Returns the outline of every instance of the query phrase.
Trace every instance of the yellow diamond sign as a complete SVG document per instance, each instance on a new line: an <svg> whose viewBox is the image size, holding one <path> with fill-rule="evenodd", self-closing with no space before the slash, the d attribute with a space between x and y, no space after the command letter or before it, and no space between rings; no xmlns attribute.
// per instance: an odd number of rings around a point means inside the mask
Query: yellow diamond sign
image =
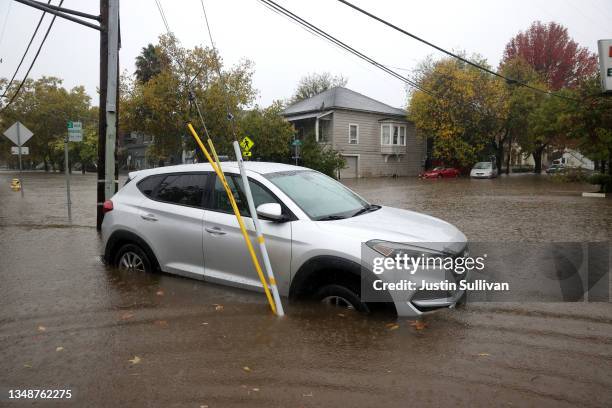
<svg viewBox="0 0 612 408"><path fill-rule="evenodd" d="M254 145L254 142L247 136L245 136L239 143L242 149L243 153L249 152Z"/></svg>

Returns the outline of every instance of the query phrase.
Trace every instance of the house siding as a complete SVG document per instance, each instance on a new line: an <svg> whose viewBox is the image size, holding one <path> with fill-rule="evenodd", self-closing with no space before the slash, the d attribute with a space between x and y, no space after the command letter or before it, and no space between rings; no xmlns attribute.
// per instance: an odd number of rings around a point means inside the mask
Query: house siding
<svg viewBox="0 0 612 408"><path fill-rule="evenodd" d="M415 176L421 172L424 157L425 145L424 141L416 136L414 124L399 117L394 121L406 124L406 153L400 156L389 156L385 163L385 156L381 152L381 125L380 120L389 119L389 115L353 111L335 110L333 114L332 131L330 141L334 148L342 154L349 155L359 155L358 167L359 171L358 177L396 176ZM359 126L358 144L349 144L349 124L355 124Z"/></svg>

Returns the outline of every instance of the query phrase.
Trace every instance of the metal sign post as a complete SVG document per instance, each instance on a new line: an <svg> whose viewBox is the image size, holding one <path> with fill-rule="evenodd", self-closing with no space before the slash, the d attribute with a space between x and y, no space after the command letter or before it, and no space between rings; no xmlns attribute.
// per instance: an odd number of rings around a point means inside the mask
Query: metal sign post
<svg viewBox="0 0 612 408"><path fill-rule="evenodd" d="M5 136L10 139L13 143L17 145L18 150L19 172L19 179L21 187L21 197L24 198L24 193L22 175L22 145L28 141L33 135L31 131L19 122L17 121L8 129L4 133Z"/></svg>
<svg viewBox="0 0 612 408"><path fill-rule="evenodd" d="M67 198L67 204L68 218L70 222L72 221L71 214L71 204L70 181L69 163L69 159L68 142L80 142L83 140L82 123L78 122L69 121L67 124L67 135L64 141L65 165L66 190Z"/></svg>
<svg viewBox="0 0 612 408"><path fill-rule="evenodd" d="M241 176L245 195L247 199L250 214L255 227L257 239L264 264L268 277L268 279L276 307L276 312L278 316L284 316L284 310L280 298L277 285L274 276L264 239L251 192L249 183L241 153L240 144L234 140L233 145Z"/></svg>

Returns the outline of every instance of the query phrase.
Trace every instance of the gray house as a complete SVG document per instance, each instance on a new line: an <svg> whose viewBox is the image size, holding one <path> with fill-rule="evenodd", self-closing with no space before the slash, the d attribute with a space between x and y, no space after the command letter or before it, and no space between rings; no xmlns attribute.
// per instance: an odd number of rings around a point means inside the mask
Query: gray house
<svg viewBox="0 0 612 408"><path fill-rule="evenodd" d="M318 142L329 145L342 154L348 166L340 171L340 178L372 177L377 176L409 176L416 175L421 171L425 155L426 144L416 136L414 124L406 119L406 111L395 108L343 87L336 87L291 105L281 114L297 128L297 137L301 139L312 134Z"/></svg>

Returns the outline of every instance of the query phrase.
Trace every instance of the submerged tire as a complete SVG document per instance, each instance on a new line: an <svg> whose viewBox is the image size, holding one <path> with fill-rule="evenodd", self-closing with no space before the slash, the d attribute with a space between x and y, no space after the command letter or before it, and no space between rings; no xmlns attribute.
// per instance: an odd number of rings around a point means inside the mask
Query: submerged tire
<svg viewBox="0 0 612 408"><path fill-rule="evenodd" d="M153 270L151 262L145 251L137 245L129 243L122 246L117 253L114 260L114 266L120 270L134 272L151 273Z"/></svg>
<svg viewBox="0 0 612 408"><path fill-rule="evenodd" d="M336 284L332 284L321 287L314 295L315 300L319 301L327 305L358 311L364 313L369 313L370 310L366 304L361 301L359 295L353 290L344 286Z"/></svg>

